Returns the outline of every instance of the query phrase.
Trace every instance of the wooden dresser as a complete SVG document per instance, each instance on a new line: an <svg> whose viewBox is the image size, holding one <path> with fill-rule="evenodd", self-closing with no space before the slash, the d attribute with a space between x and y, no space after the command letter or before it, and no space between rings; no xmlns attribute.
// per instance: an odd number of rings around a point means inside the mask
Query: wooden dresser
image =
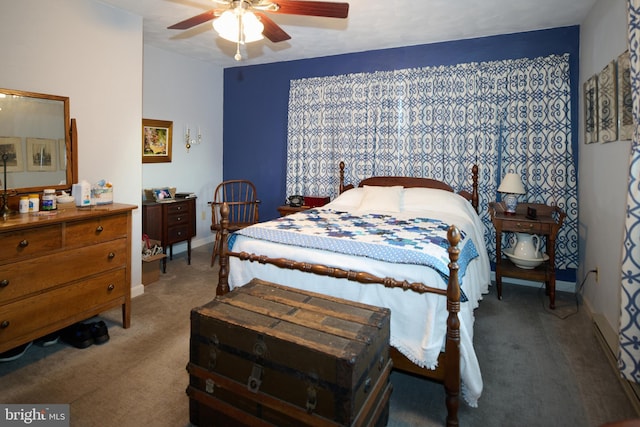
<svg viewBox="0 0 640 427"><path fill-rule="evenodd" d="M169 259L172 259L173 253L172 244L187 241L187 260L189 265L191 258L191 240L196 234L196 212L195 197L191 198L179 199L174 202L165 203L149 202L144 202L142 208L142 213L143 231L150 239L159 240L166 254L169 248ZM166 273L166 258L162 259L162 271Z"/></svg>
<svg viewBox="0 0 640 427"><path fill-rule="evenodd" d="M13 214L4 221L0 219L0 353L91 317L118 305L122 305L122 326L127 329L130 325L131 279L132 211L136 205L112 204L87 208L68 208L34 214Z"/></svg>

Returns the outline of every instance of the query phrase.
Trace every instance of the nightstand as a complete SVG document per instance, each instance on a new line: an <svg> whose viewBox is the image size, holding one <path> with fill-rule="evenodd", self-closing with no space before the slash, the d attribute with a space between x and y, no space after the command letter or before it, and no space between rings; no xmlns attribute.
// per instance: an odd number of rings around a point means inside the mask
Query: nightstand
<svg viewBox="0 0 640 427"><path fill-rule="evenodd" d="M522 203L518 205L515 216L506 214L502 203L492 202L489 206L490 215L496 232L496 281L498 298L502 300L502 277L510 277L534 281L544 281L547 294L550 300L550 308L555 310L555 243L558 232L566 215L560 208L543 204L529 203ZM526 269L516 266L508 259L502 259L502 232L515 232L539 235L546 238L546 247L549 259L534 269ZM537 215L535 219L527 218L527 208L534 208Z"/></svg>
<svg viewBox="0 0 640 427"><path fill-rule="evenodd" d="M143 233L147 234L149 238L160 241L164 254L169 248L169 258L171 261L173 254L173 244L185 241L187 242L187 261L190 266L191 258L191 240L196 234L196 198L188 198L184 199L178 199L174 202L166 203L160 203L148 201L142 203L142 219ZM162 272L166 273L166 264L167 258L162 258Z"/></svg>
<svg viewBox="0 0 640 427"><path fill-rule="evenodd" d="M310 206L304 206L294 207L287 205L282 205L277 208L277 209L281 216L284 216L310 209Z"/></svg>

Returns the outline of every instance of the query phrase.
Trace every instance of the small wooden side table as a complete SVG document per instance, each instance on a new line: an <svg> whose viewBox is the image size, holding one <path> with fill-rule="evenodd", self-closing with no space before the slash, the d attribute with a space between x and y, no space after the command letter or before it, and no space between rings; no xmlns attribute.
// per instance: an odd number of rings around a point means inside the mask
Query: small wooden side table
<svg viewBox="0 0 640 427"><path fill-rule="evenodd" d="M531 203L522 203L518 205L515 215L506 214L502 203L490 202L489 207L490 214L496 233L496 281L498 298L502 300L502 277L512 277L526 280L545 281L546 292L550 300L550 308L555 310L555 243L558 232L566 215L560 208L543 204ZM517 232L545 236L549 260L534 269L524 269L516 266L508 259L502 259L502 232ZM537 215L535 219L528 218L526 214L529 207L535 209Z"/></svg>
<svg viewBox="0 0 640 427"><path fill-rule="evenodd" d="M149 238L160 241L164 254L169 248L169 259L172 260L173 252L173 244L185 241L187 242L187 261L190 266L191 259L191 240L196 234L196 198L188 198L184 199L179 199L174 202L168 203L159 203L150 201L142 203L142 219L143 233L147 234ZM162 272L166 273L166 264L167 258L162 258Z"/></svg>
<svg viewBox="0 0 640 427"><path fill-rule="evenodd" d="M294 207L287 205L282 205L277 208L277 209L281 216L284 216L310 209L310 206L304 206Z"/></svg>

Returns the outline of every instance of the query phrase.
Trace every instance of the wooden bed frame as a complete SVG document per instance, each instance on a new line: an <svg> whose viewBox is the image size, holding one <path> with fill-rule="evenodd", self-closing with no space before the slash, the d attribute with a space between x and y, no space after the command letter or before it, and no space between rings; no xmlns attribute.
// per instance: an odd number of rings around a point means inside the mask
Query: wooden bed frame
<svg viewBox="0 0 640 427"><path fill-rule="evenodd" d="M219 280L216 293L222 295L228 292L229 257L233 256L247 261L273 265L282 268L302 271L318 275L340 278L365 284L378 284L393 288L397 287L419 293L435 293L446 297L448 314L445 350L438 356L438 367L434 370L417 366L392 346L390 352L394 368L444 383L446 393L447 426L457 426L460 391L460 322L458 316L460 309L460 290L458 278L458 266L460 231L454 224L450 226L448 232L449 250L449 278L446 290L434 288L421 283L402 281L387 277L383 278L361 271L350 271L319 264L311 264L283 258L272 258L262 255L244 252L231 252L228 247L228 208L225 204L221 207L222 225L222 245L219 264ZM437 188L453 192L452 187L443 182L427 178L403 177L371 177L360 182L359 186L369 185L376 186L392 186ZM478 165L472 167L473 187L472 192L464 191L458 193L471 202L476 211L478 211ZM344 186L344 162L340 162L340 193L354 187L352 185Z"/></svg>

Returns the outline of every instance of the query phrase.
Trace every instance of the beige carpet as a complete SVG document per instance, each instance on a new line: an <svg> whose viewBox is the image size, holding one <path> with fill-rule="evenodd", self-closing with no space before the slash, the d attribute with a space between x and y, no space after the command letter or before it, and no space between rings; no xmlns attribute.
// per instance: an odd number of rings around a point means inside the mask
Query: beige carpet
<svg viewBox="0 0 640 427"><path fill-rule="evenodd" d="M210 247L199 247L192 252L192 266L187 266L185 254L179 254L167 263L167 273L157 282L146 287L145 294L132 300L132 327L126 330L120 327L120 308L99 316L109 324L110 342L80 350L61 343L45 348L33 345L21 359L0 364L0 403L69 403L71 407L71 426L123 427L132 426L178 427L189 426L188 400L185 394L188 378L185 369L188 359L191 308L204 304L214 298L217 270L210 267ZM486 387L477 409L461 403L460 414L461 425L490 426L597 426L605 422L636 416L593 334L590 320L582 310L563 321L544 308L544 295L539 289L505 285L503 301L498 301L493 289L477 310L475 343ZM390 426L439 426L444 420L444 392L441 385L395 372L390 376L395 389L392 395ZM565 315L576 311L573 296L560 294L556 314Z"/></svg>

